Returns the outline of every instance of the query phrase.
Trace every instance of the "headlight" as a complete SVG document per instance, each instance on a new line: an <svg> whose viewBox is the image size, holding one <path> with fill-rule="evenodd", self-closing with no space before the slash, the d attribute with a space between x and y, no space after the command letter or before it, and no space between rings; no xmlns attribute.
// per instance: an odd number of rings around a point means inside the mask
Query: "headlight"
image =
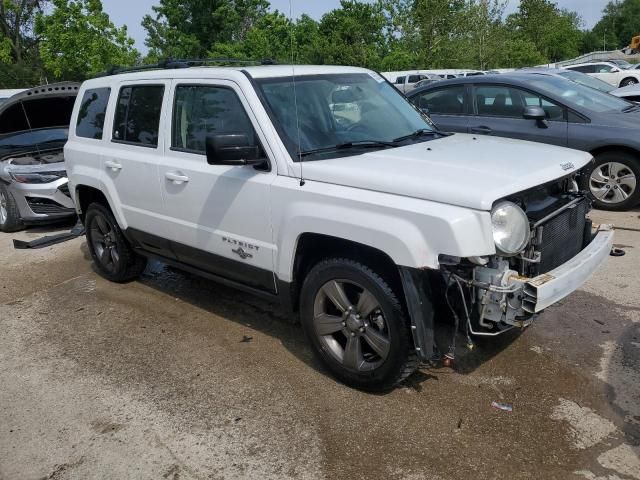
<svg viewBox="0 0 640 480"><path fill-rule="evenodd" d="M11 177L17 182L20 183L43 184L53 182L61 178L66 177L66 171L58 171L56 172L38 172L28 173L10 172Z"/></svg>
<svg viewBox="0 0 640 480"><path fill-rule="evenodd" d="M511 256L520 253L526 246L529 240L530 234L529 222L527 216L520 207L513 203L504 201L495 206L491 213L494 240L497 250L502 254Z"/></svg>

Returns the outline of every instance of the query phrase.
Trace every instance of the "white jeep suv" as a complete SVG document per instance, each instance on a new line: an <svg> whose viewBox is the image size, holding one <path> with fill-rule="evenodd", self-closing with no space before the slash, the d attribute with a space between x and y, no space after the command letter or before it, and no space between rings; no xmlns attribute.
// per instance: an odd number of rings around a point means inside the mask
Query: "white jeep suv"
<svg viewBox="0 0 640 480"><path fill-rule="evenodd" d="M587 153L552 146L498 138L442 133L379 74L360 68L321 66L258 66L243 68L190 68L149 70L90 79L82 85L73 114L65 155L71 192L86 229L88 247L99 273L116 283L133 279L142 272L149 257L280 302L298 313L313 350L335 376L355 388L386 390L410 375L422 361L433 359L435 351L455 355L455 339L436 350L434 318L448 315L471 342L474 335L490 336L529 325L537 314L577 289L609 255L614 234L609 227L592 225L586 216L591 203L577 188L573 176L592 159Z"/></svg>

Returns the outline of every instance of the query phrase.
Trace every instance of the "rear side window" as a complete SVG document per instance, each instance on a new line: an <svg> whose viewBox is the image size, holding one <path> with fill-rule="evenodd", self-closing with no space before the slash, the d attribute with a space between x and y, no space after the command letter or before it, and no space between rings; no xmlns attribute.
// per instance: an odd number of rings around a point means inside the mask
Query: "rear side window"
<svg viewBox="0 0 640 480"><path fill-rule="evenodd" d="M95 139L102 139L106 110L110 94L110 88L89 89L84 93L80 107L76 127L76 135L80 137Z"/></svg>
<svg viewBox="0 0 640 480"><path fill-rule="evenodd" d="M198 153L205 153L206 137L224 134L238 134L246 136L248 145L257 145L258 141L253 127L236 93L230 88L210 86L178 86L176 90L173 117L172 148Z"/></svg>
<svg viewBox="0 0 640 480"><path fill-rule="evenodd" d="M466 114L466 105L465 90L464 86L454 86L426 92L413 98L412 101L418 108L427 110L431 114L458 115Z"/></svg>
<svg viewBox="0 0 640 480"><path fill-rule="evenodd" d="M567 69L576 71L587 74L596 72L596 66L594 65L583 65L585 66L571 67L567 67Z"/></svg>
<svg viewBox="0 0 640 480"><path fill-rule="evenodd" d="M164 91L164 85L141 85L135 86L123 87L120 92L116 108L113 135L113 140L144 146L153 147L158 146L158 135L162 103Z"/></svg>

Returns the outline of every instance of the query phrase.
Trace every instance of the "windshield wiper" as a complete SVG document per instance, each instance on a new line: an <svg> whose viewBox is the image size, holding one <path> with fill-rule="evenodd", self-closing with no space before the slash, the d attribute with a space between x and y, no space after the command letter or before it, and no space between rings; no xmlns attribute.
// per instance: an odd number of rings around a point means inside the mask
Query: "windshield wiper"
<svg viewBox="0 0 640 480"><path fill-rule="evenodd" d="M401 142L406 140L418 138L422 136L428 136L443 135L443 133L436 130L430 129L426 129L422 128L424 129L419 129L407 135L399 137L392 141L396 143Z"/></svg>
<svg viewBox="0 0 640 480"><path fill-rule="evenodd" d="M392 142L373 140L365 140L361 141L353 141L335 145L333 146L314 149L303 151L298 154L303 157L315 154L355 148L361 148L396 147L400 146L394 141Z"/></svg>

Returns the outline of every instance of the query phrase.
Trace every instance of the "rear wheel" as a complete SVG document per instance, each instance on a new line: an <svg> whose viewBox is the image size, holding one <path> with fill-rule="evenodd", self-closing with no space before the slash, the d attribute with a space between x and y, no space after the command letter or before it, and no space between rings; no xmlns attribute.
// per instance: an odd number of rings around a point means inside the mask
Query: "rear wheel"
<svg viewBox="0 0 640 480"><path fill-rule="evenodd" d="M640 176L640 159L626 152L605 152L596 156L594 164L586 169L581 186L588 191L594 202L595 207L604 210L612 210L617 211L626 210L635 206L640 202L640 187L638 183Z"/></svg>
<svg viewBox="0 0 640 480"><path fill-rule="evenodd" d="M301 319L303 327L316 355L338 379L349 386L370 391L382 391L390 389L414 372L418 363L410 336L409 323L396 296L386 281L367 266L348 259L331 258L319 262L306 277L301 292Z"/></svg>
<svg viewBox="0 0 640 480"><path fill-rule="evenodd" d="M110 210L101 204L93 203L87 209L85 220L86 236L89 250L99 273L109 280L116 282L125 282L136 278L144 271L147 259L135 253L124 236Z"/></svg>
<svg viewBox="0 0 640 480"><path fill-rule="evenodd" d="M13 196L6 186L0 182L0 231L7 232L16 232L24 227L17 205Z"/></svg>

